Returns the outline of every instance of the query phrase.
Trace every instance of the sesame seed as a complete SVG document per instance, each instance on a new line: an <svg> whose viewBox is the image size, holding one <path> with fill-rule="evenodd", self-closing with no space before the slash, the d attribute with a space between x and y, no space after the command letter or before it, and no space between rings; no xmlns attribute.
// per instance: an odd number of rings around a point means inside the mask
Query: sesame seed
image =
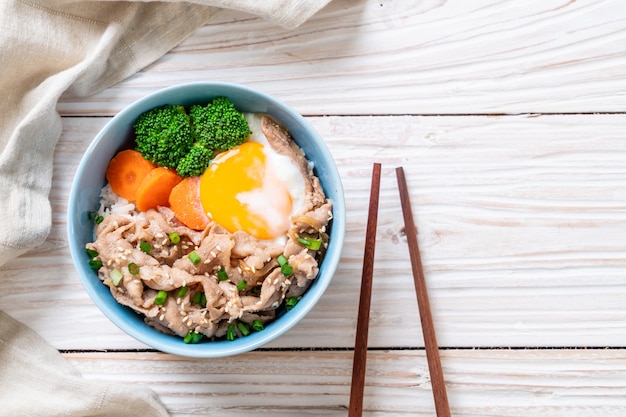
<svg viewBox="0 0 626 417"><path fill-rule="evenodd" d="M165 317L165 314L161 314L159 318L159 320L164 321Z"/></svg>
<svg viewBox="0 0 626 417"><path fill-rule="evenodd" d="M119 246L117 246L117 250L121 252L123 252L125 249L123 247Z"/></svg>
<svg viewBox="0 0 626 417"><path fill-rule="evenodd" d="M273 283L275 285L277 285L279 281L279 278L276 278Z"/></svg>
<svg viewBox="0 0 626 417"><path fill-rule="evenodd" d="M215 251L210 251L211 258L212 256L214 259L217 255Z"/></svg>
<svg viewBox="0 0 626 417"><path fill-rule="evenodd" d="M188 249L188 245L187 244L183 244L182 243L181 248L185 250Z"/></svg>
<svg viewBox="0 0 626 417"><path fill-rule="evenodd" d="M190 318L187 322L187 326L191 326L193 324L193 320L191 319Z"/></svg>
<svg viewBox="0 0 626 417"><path fill-rule="evenodd" d="M271 307L273 308L277 308L280 304L277 300L276 302L272 303Z"/></svg>
<svg viewBox="0 0 626 417"><path fill-rule="evenodd" d="M216 245L216 249L217 251L221 251L222 250L220 246L221 245Z"/></svg>
<svg viewBox="0 0 626 417"><path fill-rule="evenodd" d="M161 241L161 245L163 245L163 246L167 244L169 241L169 239L164 239Z"/></svg>

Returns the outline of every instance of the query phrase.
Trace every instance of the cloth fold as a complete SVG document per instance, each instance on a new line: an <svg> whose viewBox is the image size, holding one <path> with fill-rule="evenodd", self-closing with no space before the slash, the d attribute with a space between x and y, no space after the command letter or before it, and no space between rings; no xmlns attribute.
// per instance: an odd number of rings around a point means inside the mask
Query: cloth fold
<svg viewBox="0 0 626 417"><path fill-rule="evenodd" d="M0 103L0 224L3 231L0 241L0 265L42 244L51 228L51 208L48 198L52 180L53 152L62 131L62 120L55 108L59 98L65 91L78 96L91 95L128 77L153 62L205 24L221 10L228 8L260 16L286 28L296 28L331 0L191 0L187 1L27 0L2 0L0 4L0 89L4 99ZM83 380L58 352L32 331L0 311L0 416L166 416L167 412L150 389L138 387L122 387L104 382Z"/></svg>
<svg viewBox="0 0 626 417"><path fill-rule="evenodd" d="M27 416L48 417L58 416L105 417L139 416L152 417L165 417L169 414L154 392L148 388L96 380L85 380L71 364L31 329L0 311L0 385L2 389L0 395L0 416L13 417Z"/></svg>

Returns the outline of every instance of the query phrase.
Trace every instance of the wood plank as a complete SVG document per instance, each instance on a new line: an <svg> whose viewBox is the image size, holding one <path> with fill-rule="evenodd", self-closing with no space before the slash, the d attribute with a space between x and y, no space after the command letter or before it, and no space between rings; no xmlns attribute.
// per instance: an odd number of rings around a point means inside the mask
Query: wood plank
<svg viewBox="0 0 626 417"><path fill-rule="evenodd" d="M251 353L217 360L193 360L156 353L68 353L64 355L87 379L103 379L119 383L148 386L155 390L173 417L203 415L237 417L253 417L262 413L274 416L346 416L349 398L352 351L303 351L265 352ZM622 417L626 412L626 353L620 350L449 350L442 352L442 361L449 393L452 415L468 417L568 417L583 416ZM434 407L424 351L370 351L368 359L363 416L434 416Z"/></svg>
<svg viewBox="0 0 626 417"><path fill-rule="evenodd" d="M599 1L533 0L517 3L488 0L473 1L455 0L442 2L433 0L372 1L336 0L298 29L286 30L260 19L236 12L225 12L165 56L136 75L89 98L64 97L58 108L65 115L111 115L146 94L166 86L192 81L215 80L242 83L274 95L307 115L386 114L427 114L623 112L626 105L626 31L623 15L623 3L619 0Z"/></svg>
<svg viewBox="0 0 626 417"><path fill-rule="evenodd" d="M407 174L439 344L450 347L493 346L626 346L622 323L626 304L624 241L626 234L626 143L623 139L626 115L568 116L432 117L313 117L309 120L325 139L338 164L346 192L348 215L347 233L341 263L332 284L311 314L270 347L352 347L353 343L372 161L382 162L383 171L369 342L370 347L423 346L394 174L395 166L403 165ZM71 264L64 227L70 182L81 155L107 118L68 118L56 154L52 192L53 228L44 246L0 268L0 307L32 327L59 349L120 349L144 347L110 324L87 297Z"/></svg>

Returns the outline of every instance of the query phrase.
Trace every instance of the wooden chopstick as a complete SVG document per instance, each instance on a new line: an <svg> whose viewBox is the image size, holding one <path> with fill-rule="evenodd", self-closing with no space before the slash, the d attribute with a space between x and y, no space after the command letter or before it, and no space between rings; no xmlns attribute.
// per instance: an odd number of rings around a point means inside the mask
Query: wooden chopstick
<svg viewBox="0 0 626 417"><path fill-rule="evenodd" d="M450 417L450 411L440 358L424 276L417 238L417 232L413 218L406 181L403 168L398 166L396 173L404 219L406 236L407 237L413 275L425 347L437 417Z"/></svg>
<svg viewBox="0 0 626 417"><path fill-rule="evenodd" d="M348 417L361 417L362 413L367 352L369 320L374 258L375 249L380 186L381 164L375 163L373 168L365 243L359 306L357 320L350 399Z"/></svg>

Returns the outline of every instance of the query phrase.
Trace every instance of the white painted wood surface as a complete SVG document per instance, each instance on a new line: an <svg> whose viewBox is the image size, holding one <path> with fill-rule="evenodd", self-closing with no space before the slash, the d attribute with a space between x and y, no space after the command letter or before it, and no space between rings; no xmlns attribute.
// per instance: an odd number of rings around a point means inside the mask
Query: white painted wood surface
<svg viewBox="0 0 626 417"><path fill-rule="evenodd" d="M453 416L625 416L626 405L626 6L621 1L383 1L336 0L299 29L287 31L250 16L226 11L178 47L140 73L90 98L64 96L58 107L64 118L64 131L56 151L52 192L53 226L45 245L0 268L0 308L33 328L58 349L88 378L102 378L154 387L173 415L253 416L262 412L278 416L346 416L371 165L381 161L383 171L372 306L365 416L434 416L430 392L393 168L402 165L407 173L434 315ZM346 193L348 226L345 246L337 275L317 307L302 322L263 350L222 360L188 360L150 351L109 323L85 294L70 261L65 228L68 191L80 157L96 133L117 111L145 94L162 87L192 80L223 80L251 85L274 95L301 111L324 137L339 167Z"/></svg>

